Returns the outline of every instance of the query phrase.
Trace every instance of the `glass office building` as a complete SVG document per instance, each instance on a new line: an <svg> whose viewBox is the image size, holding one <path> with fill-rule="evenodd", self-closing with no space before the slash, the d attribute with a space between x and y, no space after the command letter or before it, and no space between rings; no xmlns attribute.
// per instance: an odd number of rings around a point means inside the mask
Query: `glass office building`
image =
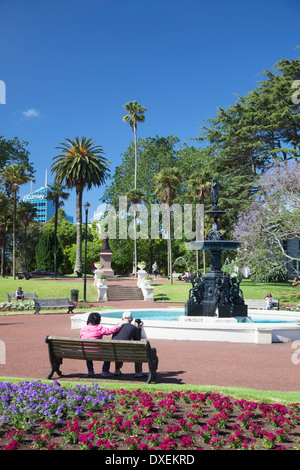
<svg viewBox="0 0 300 470"><path fill-rule="evenodd" d="M34 205L37 210L37 215L34 220L43 224L49 220L54 216L55 212L55 207L52 201L47 200L47 195L49 191L50 193L49 187L45 186L23 197L23 202L28 202ZM73 217L66 215L67 220L73 224Z"/></svg>

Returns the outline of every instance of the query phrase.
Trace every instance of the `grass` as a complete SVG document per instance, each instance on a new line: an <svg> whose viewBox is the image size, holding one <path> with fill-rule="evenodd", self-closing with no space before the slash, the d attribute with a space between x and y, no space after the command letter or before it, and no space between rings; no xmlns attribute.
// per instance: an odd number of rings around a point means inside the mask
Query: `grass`
<svg viewBox="0 0 300 470"><path fill-rule="evenodd" d="M6 278L0 278L0 303L7 302L7 293L14 293L20 285L23 289L23 291L28 293L35 292L39 298L63 298L67 297L71 300L71 290L75 289L79 290L78 296L78 300L83 300L84 283L83 278L79 281L70 279L68 281L62 280L54 280L50 278L46 280L37 278L28 280L15 280L11 277ZM93 283L87 283L86 288L86 297L88 302L96 302L98 297L97 290ZM90 275L87 279L91 279Z"/></svg>
<svg viewBox="0 0 300 470"><path fill-rule="evenodd" d="M71 297L71 290L75 289L79 290L78 297L79 301L83 299L83 295L84 283L83 279L79 281L67 275L64 279L56 280L49 278L47 280L38 278L29 280L13 280L12 277L4 278L0 278L0 303L7 302L7 293L16 291L19 286L22 286L25 292L36 292L39 298ZM240 286L242 290L245 299L264 299L267 293L271 292L274 298L278 299L284 303L300 303L300 287L293 289L289 283L260 283L254 282L250 279L243 279ZM168 281L158 280L153 283L154 287L154 299L156 303L171 302L186 302L189 296L189 291L192 287L190 283L178 282L172 284ZM86 294L87 302L97 302L97 290L93 283L87 282L87 290ZM90 275L87 279L91 279Z"/></svg>
<svg viewBox="0 0 300 470"><path fill-rule="evenodd" d="M267 293L271 292L274 298L286 303L300 303L300 287L296 288L290 287L290 283L261 283L255 282L250 279L243 279L240 287L242 290L245 299L264 299ZM178 282L172 284L168 282L163 283L158 280L154 284L155 287L154 294L155 301L160 302L166 301L175 302L185 302L187 301L190 288L192 287L190 283Z"/></svg>
<svg viewBox="0 0 300 470"><path fill-rule="evenodd" d="M123 390L133 391L137 389L137 388L144 392L154 391L157 392L168 393L174 391L188 391L206 394L207 393L219 393L230 396L236 399L243 399L267 403L275 402L284 403L300 403L300 392L291 391L293 392L256 390L240 387L230 387L203 385L195 385L183 384L179 385L175 384L159 384L131 383L103 382L97 381L96 383L105 390ZM76 386L91 385L92 381L66 381L58 379L59 383L66 388L72 388ZM0 377L0 382L10 382L16 384L23 381L34 381L38 379L26 378L4 377ZM40 380L41 383L50 383L50 380Z"/></svg>

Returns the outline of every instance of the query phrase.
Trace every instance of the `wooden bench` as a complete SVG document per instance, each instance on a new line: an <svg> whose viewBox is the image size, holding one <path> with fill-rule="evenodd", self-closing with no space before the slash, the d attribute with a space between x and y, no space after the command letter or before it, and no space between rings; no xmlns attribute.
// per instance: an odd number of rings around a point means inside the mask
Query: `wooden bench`
<svg viewBox="0 0 300 470"><path fill-rule="evenodd" d="M24 293L24 300L33 300L34 298L38 298L37 294L35 293ZM8 298L8 302L9 302L13 299L15 299L16 295L15 293L9 293L7 294Z"/></svg>
<svg viewBox="0 0 300 470"><path fill-rule="evenodd" d="M25 272L19 272L17 273L18 279L23 279L30 280L32 277L32 275L27 272L23 271Z"/></svg>
<svg viewBox="0 0 300 470"><path fill-rule="evenodd" d="M66 313L72 313L74 308L75 308L74 304L67 298L43 298L45 299L34 298L35 314L39 314L40 310L47 308L68 308L68 312Z"/></svg>
<svg viewBox="0 0 300 470"><path fill-rule="evenodd" d="M122 362L133 362L148 363L149 373L147 383L155 382L158 363L158 359L155 348L151 348L149 341L134 341L112 340L101 340L73 338L47 336L45 341L48 345L49 358L51 366L51 370L47 378L51 379L55 371L61 377L60 366L64 359L69 359L99 361Z"/></svg>

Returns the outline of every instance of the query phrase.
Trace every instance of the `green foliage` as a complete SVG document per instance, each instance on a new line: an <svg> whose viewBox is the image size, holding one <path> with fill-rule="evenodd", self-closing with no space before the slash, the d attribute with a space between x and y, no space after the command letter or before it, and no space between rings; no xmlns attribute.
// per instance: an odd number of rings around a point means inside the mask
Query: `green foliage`
<svg viewBox="0 0 300 470"><path fill-rule="evenodd" d="M101 249L101 242L99 241L88 241L87 244L87 273L91 273L93 264L99 262L99 258ZM66 251L69 261L73 267L75 265L76 257L76 244L75 244L67 250ZM83 267L85 264L85 242L86 241L82 242L82 247Z"/></svg>
<svg viewBox="0 0 300 470"><path fill-rule="evenodd" d="M22 164L25 166L30 177L33 177L35 171L32 165L29 160L29 153L26 149L28 143L24 141L21 142L16 136L13 140L8 140L1 136L0 137L0 172L4 166L8 166L13 163L16 164Z"/></svg>
<svg viewBox="0 0 300 470"><path fill-rule="evenodd" d="M54 244L54 232L49 231L42 234L36 247L35 252L36 259L37 269L48 271L54 271L54 260L53 256ZM63 251L60 245L57 249L57 268L59 273L63 266Z"/></svg>
<svg viewBox="0 0 300 470"><path fill-rule="evenodd" d="M263 257L261 259L257 259L256 262L253 261L251 272L251 278L256 282L268 283L273 282L284 282L286 279L286 271L283 264L273 259L267 259Z"/></svg>

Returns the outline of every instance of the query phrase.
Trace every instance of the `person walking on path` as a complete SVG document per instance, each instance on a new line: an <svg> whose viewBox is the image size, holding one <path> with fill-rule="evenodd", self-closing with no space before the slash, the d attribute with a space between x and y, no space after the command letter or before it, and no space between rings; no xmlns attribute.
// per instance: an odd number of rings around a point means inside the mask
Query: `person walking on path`
<svg viewBox="0 0 300 470"><path fill-rule="evenodd" d="M120 323L112 327L105 327L100 324L101 320L101 315L97 312L91 312L88 317L87 325L82 328L80 332L80 338L87 339L101 339L105 335L110 335L118 332L123 324L127 322L122 320ZM88 372L89 377L95 376L94 375L93 361L88 360L86 361ZM109 372L109 366L107 369L104 362L102 369L102 375L104 376L115 375Z"/></svg>

